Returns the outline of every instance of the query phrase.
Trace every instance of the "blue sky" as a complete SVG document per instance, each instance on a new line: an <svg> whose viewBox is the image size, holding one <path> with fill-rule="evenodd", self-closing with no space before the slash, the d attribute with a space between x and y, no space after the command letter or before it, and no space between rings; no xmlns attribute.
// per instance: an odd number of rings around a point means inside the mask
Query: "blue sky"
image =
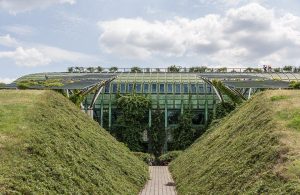
<svg viewBox="0 0 300 195"><path fill-rule="evenodd" d="M97 0L0 0L0 82L9 82L18 77L29 73L59 71L64 71L70 66L101 66L108 67L112 66L127 67L135 66L148 67L166 67L172 64L188 66L206 65L212 67L226 66L231 67L249 66L258 67L264 64L270 64L274 66L293 65L300 66L300 0L254 0L157 0L148 1L132 0L117 0L113 1Z"/></svg>

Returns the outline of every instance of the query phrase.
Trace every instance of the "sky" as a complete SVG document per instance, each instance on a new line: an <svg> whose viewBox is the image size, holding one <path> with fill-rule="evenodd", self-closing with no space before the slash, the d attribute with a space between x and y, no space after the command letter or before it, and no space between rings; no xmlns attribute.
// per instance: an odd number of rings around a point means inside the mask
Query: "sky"
<svg viewBox="0 0 300 195"><path fill-rule="evenodd" d="M205 65L211 67L260 67L264 64L270 64L274 67L280 67L286 65L300 66L300 0L162 0L42 0L0 0L0 82L8 83L21 76L26 74L42 72L54 72L66 71L69 66L99 66L106 67L117 66L122 68L135 66L146 67L167 67L174 64L186 67Z"/></svg>

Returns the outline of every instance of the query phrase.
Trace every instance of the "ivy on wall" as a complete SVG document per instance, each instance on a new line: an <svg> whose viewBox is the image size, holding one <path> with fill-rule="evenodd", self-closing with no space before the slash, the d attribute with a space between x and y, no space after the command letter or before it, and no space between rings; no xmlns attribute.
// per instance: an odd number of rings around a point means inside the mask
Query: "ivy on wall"
<svg viewBox="0 0 300 195"><path fill-rule="evenodd" d="M159 109L155 110L154 110L152 114L152 125L149 131L148 130L148 135L150 147L151 147L150 152L153 153L156 158L158 158L163 152L164 147L166 140L167 137L165 129L164 115L162 111Z"/></svg>
<svg viewBox="0 0 300 195"><path fill-rule="evenodd" d="M117 107L120 112L120 115L117 120L112 130L112 134L120 141L127 145L132 151L143 151L142 140L142 136L143 132L147 129L148 119L146 117L151 106L151 102L150 99L144 96L133 94L129 95L120 96L117 100Z"/></svg>
<svg viewBox="0 0 300 195"><path fill-rule="evenodd" d="M192 121L192 115L190 110L188 109L180 116L179 123L178 127L174 130L173 135L173 149L176 150L183 150L185 149L193 143L196 138L196 129L193 128Z"/></svg>

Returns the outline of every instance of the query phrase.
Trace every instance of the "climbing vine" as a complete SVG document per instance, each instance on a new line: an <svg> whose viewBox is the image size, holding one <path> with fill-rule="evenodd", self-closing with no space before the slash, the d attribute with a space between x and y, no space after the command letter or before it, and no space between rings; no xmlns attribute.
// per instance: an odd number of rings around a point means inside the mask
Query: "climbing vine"
<svg viewBox="0 0 300 195"><path fill-rule="evenodd" d="M133 151L143 151L142 140L142 134L146 129L148 121L147 116L148 111L151 105L150 99L144 96L133 94L121 96L117 99L117 108L121 114L118 118L112 130L112 134L120 141L124 143Z"/></svg>
<svg viewBox="0 0 300 195"><path fill-rule="evenodd" d="M151 154L152 152L157 159L161 154L162 154L165 142L167 137L165 129L164 115L162 111L158 109L156 110L154 110L152 114L152 125L148 133L149 141L149 143L151 147Z"/></svg>
<svg viewBox="0 0 300 195"><path fill-rule="evenodd" d="M179 124L177 128L174 130L173 135L173 142L174 142L173 146L173 150L183 150L185 149L193 143L196 138L195 133L196 135L196 131L193 127L192 122L192 115L190 110L188 109L182 114L179 120Z"/></svg>

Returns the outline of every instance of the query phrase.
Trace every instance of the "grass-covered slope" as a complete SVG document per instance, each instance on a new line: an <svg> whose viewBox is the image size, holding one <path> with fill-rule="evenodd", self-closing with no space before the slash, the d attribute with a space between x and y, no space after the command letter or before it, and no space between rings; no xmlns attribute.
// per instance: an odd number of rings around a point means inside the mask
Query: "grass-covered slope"
<svg viewBox="0 0 300 195"><path fill-rule="evenodd" d="M170 170L176 182L176 187L179 193L183 195L192 194L300 194L300 184L299 180L300 174L300 91L286 91L268 91L259 94L239 108L215 126L211 128L188 149L181 155L171 163Z"/></svg>
<svg viewBox="0 0 300 195"><path fill-rule="evenodd" d="M0 194L12 193L16 192L24 194L60 194L64 193L71 194L137 194L144 184L148 176L147 166L130 152L124 145L118 142L95 122L90 119L63 96L57 93L49 91L2 91L0 93Z"/></svg>

